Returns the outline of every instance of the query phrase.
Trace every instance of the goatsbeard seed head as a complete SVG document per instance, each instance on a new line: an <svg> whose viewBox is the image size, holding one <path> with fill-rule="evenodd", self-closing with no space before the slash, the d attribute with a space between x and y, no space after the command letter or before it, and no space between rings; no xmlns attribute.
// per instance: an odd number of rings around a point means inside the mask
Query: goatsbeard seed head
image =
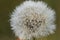
<svg viewBox="0 0 60 40"><path fill-rule="evenodd" d="M33 40L33 37L37 38L42 37L44 37L50 34L53 34L55 29L56 29L54 21L55 21L55 11L48 7L47 8L47 4L41 1L37 2L31 1L25 1L25 2L17 7L16 8L11 16L10 22L12 29L17 37L21 38L20 39L26 40L30 39L28 40Z"/></svg>

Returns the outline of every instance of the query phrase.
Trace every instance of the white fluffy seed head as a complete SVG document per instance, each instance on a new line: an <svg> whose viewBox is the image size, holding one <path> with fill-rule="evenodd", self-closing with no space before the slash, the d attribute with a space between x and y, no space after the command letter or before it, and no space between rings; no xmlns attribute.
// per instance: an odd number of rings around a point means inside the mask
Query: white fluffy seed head
<svg viewBox="0 0 60 40"><path fill-rule="evenodd" d="M15 35L21 39L25 40L29 40L27 39L32 40L34 36L36 38L37 38L46 36L50 34L53 34L56 28L55 25L54 20L55 22L55 14L54 10L50 9L52 8L47 7L47 4L41 1L37 2L31 1L25 1L25 2L17 7L16 8L14 11L15 12L11 12L13 13L11 16L10 22L13 32L14 30Z"/></svg>

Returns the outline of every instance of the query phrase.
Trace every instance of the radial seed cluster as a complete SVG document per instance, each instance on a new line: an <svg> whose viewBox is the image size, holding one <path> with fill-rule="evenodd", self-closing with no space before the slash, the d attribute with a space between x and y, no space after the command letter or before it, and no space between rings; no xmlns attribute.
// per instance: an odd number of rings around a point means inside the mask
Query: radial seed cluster
<svg viewBox="0 0 60 40"><path fill-rule="evenodd" d="M24 2L20 5L16 7L16 9L12 12L10 22L12 29L17 37L18 37L22 40L22 39L25 40L33 40L33 37L37 38L42 37L48 36L49 34L53 34L56 28L55 25L54 20L55 22L55 11L53 10L49 7L47 7L47 4L41 1L36 2L32 1L26 1Z"/></svg>

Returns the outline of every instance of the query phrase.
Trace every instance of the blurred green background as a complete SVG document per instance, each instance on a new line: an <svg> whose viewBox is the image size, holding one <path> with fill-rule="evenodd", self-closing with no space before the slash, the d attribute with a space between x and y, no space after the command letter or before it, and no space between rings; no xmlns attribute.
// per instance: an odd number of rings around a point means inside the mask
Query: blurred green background
<svg viewBox="0 0 60 40"><path fill-rule="evenodd" d="M14 34L11 29L9 22L10 17L9 17L11 13L13 10L14 8L15 10L15 7L23 2L25 0L0 0L0 40L16 40L16 38ZM47 3L48 3L49 6L56 11L56 26L57 24L56 29L56 33L47 37L47 40L60 40L60 0L41 0L44 1Z"/></svg>

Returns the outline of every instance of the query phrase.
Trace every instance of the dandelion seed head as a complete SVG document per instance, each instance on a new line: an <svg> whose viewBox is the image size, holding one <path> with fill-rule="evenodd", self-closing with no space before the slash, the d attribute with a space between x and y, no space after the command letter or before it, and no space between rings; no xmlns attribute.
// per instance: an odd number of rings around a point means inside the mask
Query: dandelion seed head
<svg viewBox="0 0 60 40"><path fill-rule="evenodd" d="M34 39L31 37L36 37L37 38L46 36L50 34L53 34L56 28L55 25L54 20L55 22L55 11L53 10L49 7L47 7L47 4L41 1L37 2L31 1L24 1L26 2L22 2L24 3L16 7L16 10L15 8L14 13L13 11L11 17L10 22L12 29L17 37L22 38L20 39L29 40L27 39L32 40Z"/></svg>

